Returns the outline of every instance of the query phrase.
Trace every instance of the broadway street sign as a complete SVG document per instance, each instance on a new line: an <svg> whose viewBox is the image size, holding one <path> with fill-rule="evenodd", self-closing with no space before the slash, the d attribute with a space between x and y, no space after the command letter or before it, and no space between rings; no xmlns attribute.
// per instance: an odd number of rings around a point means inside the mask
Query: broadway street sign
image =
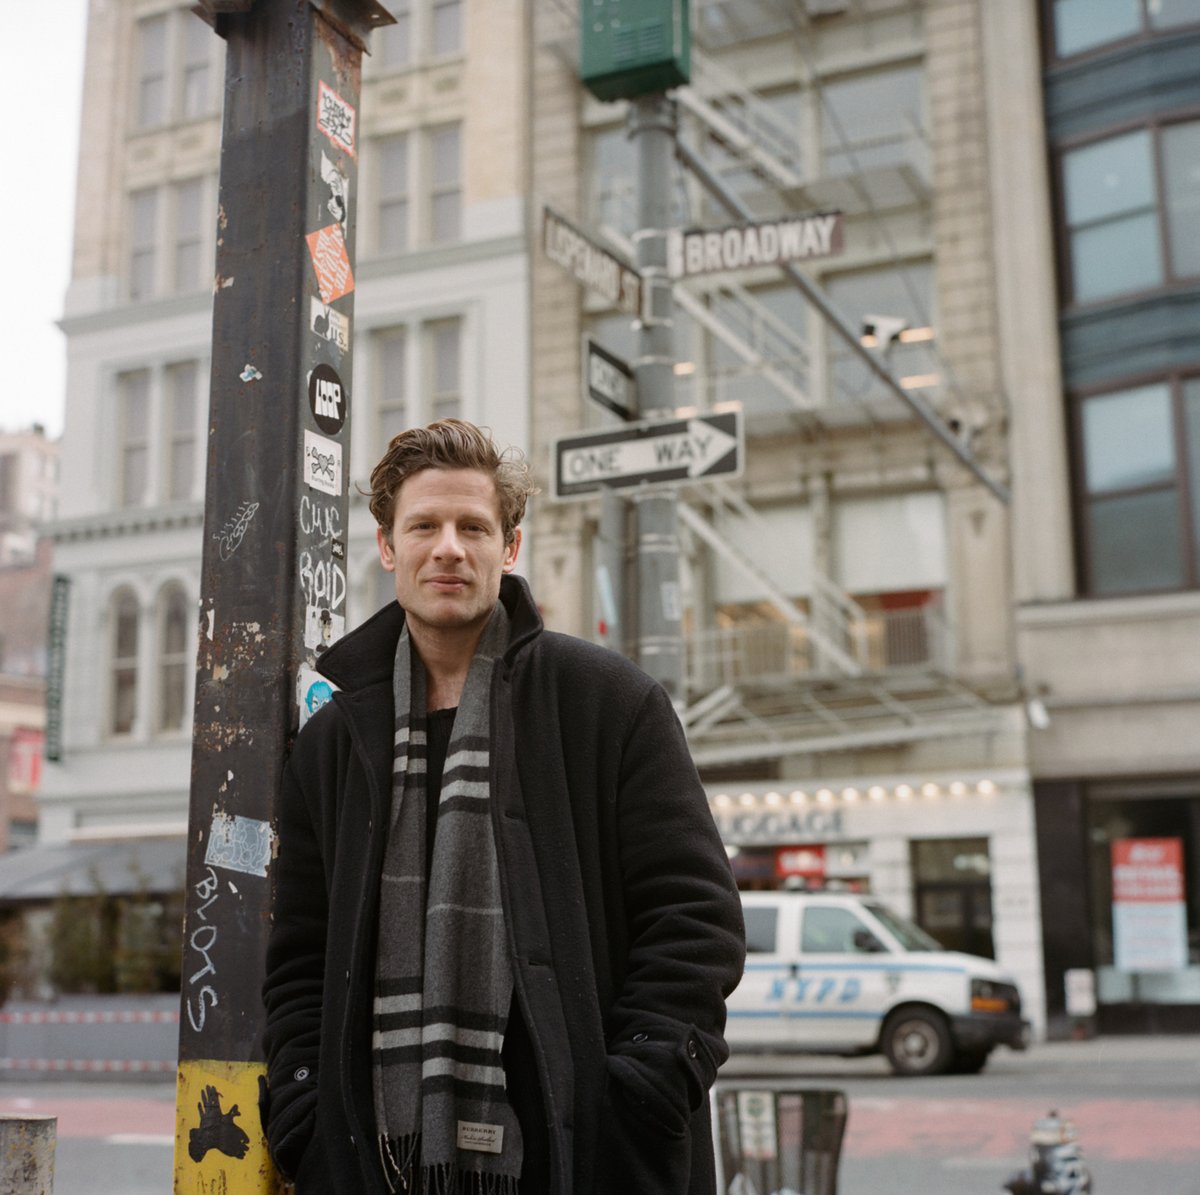
<svg viewBox="0 0 1200 1195"><path fill-rule="evenodd" d="M581 283L593 290L618 310L634 316L641 315L642 297L642 278L636 271L608 250L587 236L547 206L544 210L543 235L543 249L547 257L568 271Z"/></svg>
<svg viewBox="0 0 1200 1195"><path fill-rule="evenodd" d="M623 489L648 484L678 484L720 475L728 477L740 473L744 456L741 410L669 420L632 423L616 430L564 438L554 442L554 497L567 498L596 492L604 488Z"/></svg>
<svg viewBox="0 0 1200 1195"><path fill-rule="evenodd" d="M755 224L731 226L721 229L671 230L668 234L668 274L674 278L828 257L840 253L843 246L843 217L841 212L830 212Z"/></svg>

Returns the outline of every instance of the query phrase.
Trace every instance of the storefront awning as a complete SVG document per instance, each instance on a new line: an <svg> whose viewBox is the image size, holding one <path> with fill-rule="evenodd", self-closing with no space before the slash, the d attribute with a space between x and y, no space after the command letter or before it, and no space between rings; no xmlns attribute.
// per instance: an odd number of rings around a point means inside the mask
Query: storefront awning
<svg viewBox="0 0 1200 1195"><path fill-rule="evenodd" d="M141 892L163 893L183 888L186 872L186 841L182 836L42 845L15 850L0 856L0 905L52 900L62 896L86 896L101 892L111 895L123 895Z"/></svg>

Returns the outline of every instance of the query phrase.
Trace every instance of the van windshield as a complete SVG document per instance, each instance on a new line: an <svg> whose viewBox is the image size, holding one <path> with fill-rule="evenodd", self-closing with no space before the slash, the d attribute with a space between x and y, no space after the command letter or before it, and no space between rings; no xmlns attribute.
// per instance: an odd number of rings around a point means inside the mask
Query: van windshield
<svg viewBox="0 0 1200 1195"><path fill-rule="evenodd" d="M885 905L877 902L865 902L865 906L892 934L906 951L943 951L944 947L918 926L896 913Z"/></svg>

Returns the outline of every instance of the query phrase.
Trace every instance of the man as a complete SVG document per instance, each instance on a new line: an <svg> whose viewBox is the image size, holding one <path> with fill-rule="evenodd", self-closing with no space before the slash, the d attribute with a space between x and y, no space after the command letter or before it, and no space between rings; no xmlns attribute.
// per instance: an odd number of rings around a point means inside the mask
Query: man
<svg viewBox="0 0 1200 1195"><path fill-rule="evenodd" d="M370 478L381 564L394 575L397 600L322 655L317 668L340 690L306 725L286 766L280 810L274 917L264 988L269 1089L264 1110L272 1155L302 1195L379 1195L396 1191L516 1195L706 1195L715 1188L707 1093L724 1058L724 1000L741 976L745 952L740 902L677 718L663 689L616 653L545 629L526 583L514 574L530 477L524 463L467 422L446 420L396 436Z"/></svg>

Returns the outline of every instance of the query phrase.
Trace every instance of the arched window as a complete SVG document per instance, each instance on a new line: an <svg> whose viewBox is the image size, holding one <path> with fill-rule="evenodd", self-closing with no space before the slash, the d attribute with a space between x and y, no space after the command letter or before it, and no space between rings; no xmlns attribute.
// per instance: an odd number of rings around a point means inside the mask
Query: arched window
<svg viewBox="0 0 1200 1195"><path fill-rule="evenodd" d="M110 732L115 735L126 735L132 732L137 711L139 607L135 593L124 589L115 595L112 602L112 681L110 711Z"/></svg>
<svg viewBox="0 0 1200 1195"><path fill-rule="evenodd" d="M171 585L162 592L158 605L157 732L164 733L184 730L186 724L187 680L189 661L187 626L188 622L188 601L184 591L179 585Z"/></svg>

